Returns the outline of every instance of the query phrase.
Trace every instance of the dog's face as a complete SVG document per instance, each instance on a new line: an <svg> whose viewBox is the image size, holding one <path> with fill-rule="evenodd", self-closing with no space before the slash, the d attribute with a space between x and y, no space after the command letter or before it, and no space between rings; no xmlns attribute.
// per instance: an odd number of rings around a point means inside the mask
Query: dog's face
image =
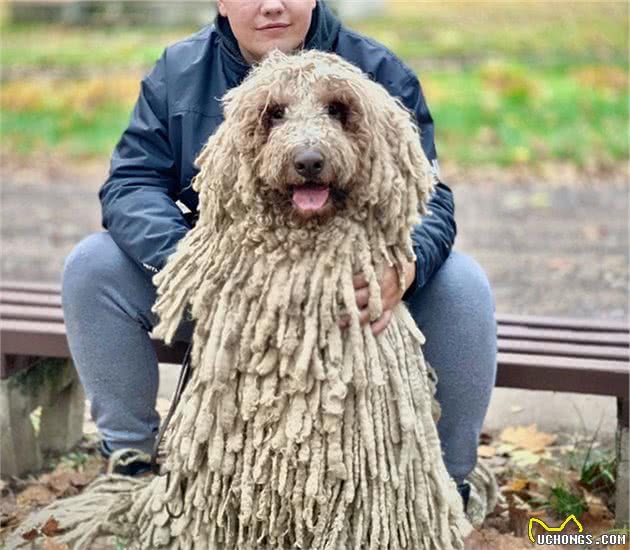
<svg viewBox="0 0 630 550"><path fill-rule="evenodd" d="M275 222L293 226L300 224L323 224L336 215L364 219L370 213L385 224L408 222L409 209L416 214L422 208L432 184L429 165L421 149L419 136L409 113L379 85L373 82L356 68L335 55L311 51L291 56L273 51L239 87L232 90L224 97L225 121L207 147L224 148L221 152L204 151L197 162L216 173L216 164L226 164L221 155L230 156L230 168L221 167L220 178L233 177L232 185L223 183L226 201L262 216L272 216Z"/></svg>
<svg viewBox="0 0 630 550"><path fill-rule="evenodd" d="M304 220L313 218L326 219L347 207L348 196L358 185L357 178L365 171L367 136L363 122L366 116L354 92L337 75L316 78L307 84L298 72L297 78L289 79L286 86L259 92L252 107L258 116L245 131L253 138L244 153L252 164L260 196L295 218Z"/></svg>

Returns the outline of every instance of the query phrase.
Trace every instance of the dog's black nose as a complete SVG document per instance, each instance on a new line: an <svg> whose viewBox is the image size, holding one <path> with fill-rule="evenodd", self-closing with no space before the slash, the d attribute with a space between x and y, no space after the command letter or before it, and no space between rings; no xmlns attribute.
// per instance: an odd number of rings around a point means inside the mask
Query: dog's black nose
<svg viewBox="0 0 630 550"><path fill-rule="evenodd" d="M307 148L296 153L294 157L294 165L297 173L308 179L317 177L323 169L325 161L324 157L320 151L311 148Z"/></svg>

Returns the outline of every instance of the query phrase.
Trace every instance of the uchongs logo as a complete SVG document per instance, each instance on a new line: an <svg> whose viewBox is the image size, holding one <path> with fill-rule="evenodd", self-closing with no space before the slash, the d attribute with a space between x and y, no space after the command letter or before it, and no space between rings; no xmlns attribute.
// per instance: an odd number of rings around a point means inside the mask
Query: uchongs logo
<svg viewBox="0 0 630 550"><path fill-rule="evenodd" d="M543 520L533 517L529 519L528 532L528 536L531 542L538 545L592 545L595 541L595 544L614 545L625 545L627 541L627 533L608 533L600 535L599 539L595 540L592 534L584 533L584 527L574 514L570 514L558 527L549 527ZM567 533L563 532L571 521L577 526L577 532ZM539 525L544 529L542 533L537 533L534 537L534 523Z"/></svg>
<svg viewBox="0 0 630 550"><path fill-rule="evenodd" d="M540 519L533 517L529 519L528 534L529 538L532 543L537 543L537 542L533 534L533 527L535 523L541 525L544 530L549 533L558 533L563 531L567 525L571 520L577 525L578 529L578 533L583 533L583 526L579 521L574 514L569 515L559 527L549 527L545 522Z"/></svg>

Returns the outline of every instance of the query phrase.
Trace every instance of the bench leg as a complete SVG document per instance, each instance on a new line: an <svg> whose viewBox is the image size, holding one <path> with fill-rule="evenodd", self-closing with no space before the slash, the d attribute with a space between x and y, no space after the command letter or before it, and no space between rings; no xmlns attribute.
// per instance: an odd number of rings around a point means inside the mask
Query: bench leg
<svg viewBox="0 0 630 550"><path fill-rule="evenodd" d="M43 452L50 451L61 453L68 451L77 445L81 441L84 417L85 399L84 392L72 363L69 360L64 368L68 371L63 375L68 381L68 385L63 390L51 393L46 403L43 404L38 438L40 448Z"/></svg>
<svg viewBox="0 0 630 550"><path fill-rule="evenodd" d="M18 476L25 472L40 469L42 465L42 458L38 443L36 434L30 419L30 414L33 409L31 399L12 379L0 380L0 438L3 442L0 446L0 475L5 476Z"/></svg>
<svg viewBox="0 0 630 550"><path fill-rule="evenodd" d="M83 392L71 362L66 360L16 357L3 356L2 361L28 361L28 365L34 365L5 380L0 380L0 437L2 441L0 448L0 473L4 476L20 476L26 473L40 469L43 465L42 450L67 451L80 441L82 433L84 402ZM42 407L39 436L36 433L31 422L30 415L38 406Z"/></svg>
<svg viewBox="0 0 630 550"><path fill-rule="evenodd" d="M618 423L616 439L617 474L615 503L616 507L615 520L615 526L620 528L627 527L630 523L630 459L629 446L630 442L629 437L629 401L622 398L618 398L617 403L617 411Z"/></svg>

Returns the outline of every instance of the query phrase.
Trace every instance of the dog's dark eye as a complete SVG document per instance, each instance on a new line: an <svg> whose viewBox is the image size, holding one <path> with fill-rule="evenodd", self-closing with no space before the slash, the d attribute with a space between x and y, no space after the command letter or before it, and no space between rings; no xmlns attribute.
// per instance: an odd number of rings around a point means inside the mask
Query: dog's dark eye
<svg viewBox="0 0 630 550"><path fill-rule="evenodd" d="M343 124L346 122L348 114L348 107L344 104L338 101L333 102L329 103L327 109L329 116L338 120Z"/></svg>
<svg viewBox="0 0 630 550"><path fill-rule="evenodd" d="M267 112L269 119L272 123L272 124L276 124L280 121L284 119L285 111L285 106L280 105L276 105L269 108Z"/></svg>

